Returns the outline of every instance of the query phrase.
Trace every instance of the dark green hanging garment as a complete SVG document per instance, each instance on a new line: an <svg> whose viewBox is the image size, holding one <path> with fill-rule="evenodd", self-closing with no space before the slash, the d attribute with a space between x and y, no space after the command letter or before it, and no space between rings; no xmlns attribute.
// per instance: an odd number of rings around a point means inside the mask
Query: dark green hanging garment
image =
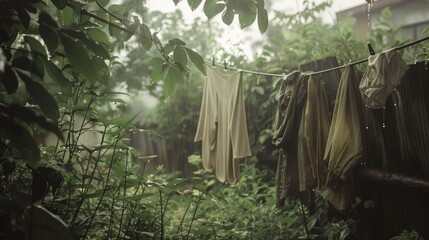
<svg viewBox="0 0 429 240"><path fill-rule="evenodd" d="M333 114L333 116L325 151L324 160L328 167L328 174L326 180L326 188L321 190L321 195L339 210L344 210L349 208L353 202L352 193L352 186L350 174L352 169L361 159L363 155L362 132L362 116L361 112L362 106L362 101L359 90L359 81L352 66L347 66L342 73Z"/></svg>
<svg viewBox="0 0 429 240"><path fill-rule="evenodd" d="M307 95L307 85L309 76L298 72L293 72L287 76L287 78L282 81L279 92L279 101L273 129L273 144L280 148L280 155L278 160L278 164L276 176L277 200L277 206L282 207L286 197L296 196L298 192L307 190L313 187L313 180L306 147L302 144L304 143L303 138L299 138L300 132L303 136L303 129L301 126L306 105Z"/></svg>
<svg viewBox="0 0 429 240"><path fill-rule="evenodd" d="M313 75L309 77L308 86L308 94L305 113L304 134L308 151L309 159L311 163L311 168L313 176L316 182L316 186L320 189L325 186L327 171L327 166L323 160L329 132L331 121L327 96L321 82L317 77Z"/></svg>

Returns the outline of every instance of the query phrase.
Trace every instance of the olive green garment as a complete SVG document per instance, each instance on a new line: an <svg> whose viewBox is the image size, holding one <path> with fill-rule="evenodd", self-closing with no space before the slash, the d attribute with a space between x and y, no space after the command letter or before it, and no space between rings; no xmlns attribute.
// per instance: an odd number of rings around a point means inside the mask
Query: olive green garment
<svg viewBox="0 0 429 240"><path fill-rule="evenodd" d="M321 195L327 200L331 202L337 209L344 210L351 206L351 200L348 176L352 167L356 165L363 156L362 137L361 133L362 123L361 110L362 106L362 102L358 87L359 81L352 66L346 66L341 77L335 105L324 157L324 160L328 167L328 173L326 181L326 189L321 190Z"/></svg>
<svg viewBox="0 0 429 240"><path fill-rule="evenodd" d="M204 83L203 96L199 120L195 138L195 141L202 141L202 160L204 168L215 172L218 179L222 182L227 181L230 183L235 183L239 176L239 160L251 155L249 144L244 104L241 74L241 72L237 72L229 75L222 74L212 67L207 66L207 77Z"/></svg>
<svg viewBox="0 0 429 240"><path fill-rule="evenodd" d="M286 77L282 82L279 91L279 101L273 128L273 144L280 148L280 155L278 160L278 164L276 176L277 200L277 206L282 207L284 200L287 196L296 196L298 192L307 190L313 185L313 181L306 146L304 146L302 125L307 95L307 86L308 76L298 72L293 72Z"/></svg>
<svg viewBox="0 0 429 240"><path fill-rule="evenodd" d="M329 132L331 121L329 110L329 105L326 93L320 80L315 75L311 75L308 82L307 104L305 112L304 133L310 161L311 161L311 168L313 176L317 182L316 186L320 189L324 187L327 173L327 166L323 160L325 150Z"/></svg>
<svg viewBox="0 0 429 240"><path fill-rule="evenodd" d="M273 126L273 138L272 140L273 144L281 148L287 144L286 141L285 135L287 123L294 119L287 121L286 114L295 84L302 73L298 71L294 71L286 76L286 78L282 79L278 93L279 95L278 104Z"/></svg>
<svg viewBox="0 0 429 240"><path fill-rule="evenodd" d="M297 140L298 142L297 156L299 181L299 192L301 192L313 189L315 186L316 180L312 172L312 165L310 159L307 142L305 132L305 120L306 102L308 98L306 97L301 114Z"/></svg>

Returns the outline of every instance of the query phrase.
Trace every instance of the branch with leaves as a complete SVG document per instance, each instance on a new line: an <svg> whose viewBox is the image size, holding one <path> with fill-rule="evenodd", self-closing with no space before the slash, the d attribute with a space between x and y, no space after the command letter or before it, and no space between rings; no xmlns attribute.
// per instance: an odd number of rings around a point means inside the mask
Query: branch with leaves
<svg viewBox="0 0 429 240"><path fill-rule="evenodd" d="M228 26L232 24L236 15L238 15L239 21L240 26L242 29L248 27L254 23L257 18L257 20L259 29L261 33L265 33L267 29L268 25L268 14L265 8L265 1L263 0L206 0L203 5L203 10L208 19L211 19L217 15L222 13L222 21ZM192 11L198 8L201 4L203 0L187 0L187 2ZM176 5L182 0L172 0Z"/></svg>

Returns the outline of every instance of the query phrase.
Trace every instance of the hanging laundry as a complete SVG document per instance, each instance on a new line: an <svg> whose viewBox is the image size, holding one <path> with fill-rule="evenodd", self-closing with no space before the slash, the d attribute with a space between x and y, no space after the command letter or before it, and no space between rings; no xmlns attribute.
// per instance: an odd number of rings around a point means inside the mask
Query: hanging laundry
<svg viewBox="0 0 429 240"><path fill-rule="evenodd" d="M311 189L314 185L314 180L312 176L309 158L303 135L304 129L302 125L304 120L303 116L305 109L307 97L307 84L309 76L298 72L293 72L282 80L279 91L279 101L273 128L273 144L280 148L280 152L276 176L277 200L277 207L283 206L286 196L296 196L299 192Z"/></svg>
<svg viewBox="0 0 429 240"><path fill-rule="evenodd" d="M202 141L202 160L204 168L208 170L214 171L218 179L222 182L227 181L230 183L235 183L239 176L239 160L251 155L249 144L244 104L242 84L242 73L238 72L228 75L224 75L213 68L207 65L207 77L204 85L202 103L195 141Z"/></svg>
<svg viewBox="0 0 429 240"><path fill-rule="evenodd" d="M328 137L324 158L324 160L328 167L328 174L326 180L326 188L321 191L321 195L327 200L333 204L333 206L340 210L344 210L350 207L352 203L352 186L350 174L353 167L360 161L363 156L362 129L362 116L361 112L362 106L361 99L358 88L358 80L353 66L346 66L342 74L337 95L337 101L334 108L333 117Z"/></svg>
<svg viewBox="0 0 429 240"><path fill-rule="evenodd" d="M315 75L320 82L323 86L326 95L328 100L330 113L332 117L332 111L334 107L335 103L336 97L339 81L341 77L341 70L335 70ZM335 56L331 56L321 59L320 59L303 64L300 65L300 70L306 72L306 71L315 72L332 68L335 68L339 66L337 58Z"/></svg>
<svg viewBox="0 0 429 240"><path fill-rule="evenodd" d="M392 91L396 88L408 69L408 67L396 50L389 50L391 51L384 52L374 55L368 56L368 65L365 72L359 87L361 92L364 104L370 108L380 108L385 106L386 99L391 95Z"/></svg>
<svg viewBox="0 0 429 240"><path fill-rule="evenodd" d="M329 119L331 119L333 110L335 104L335 100L338 87L339 81L341 77L341 70L335 70L319 74L312 74L313 77L317 77L317 82L323 86L323 92L326 96L329 104ZM299 69L305 72L315 72L331 68L334 68L339 66L336 56L332 56L302 64L300 64ZM315 213L316 209L316 192L308 190L310 191L304 192L299 194L300 201L304 203L308 208L310 213ZM311 101L314 99L318 99L318 97L311 93L310 88L307 97L307 101ZM317 178L314 176L312 177L315 178L315 187L319 186ZM321 158L323 163L324 146L320 154L322 154ZM309 152L313 147L307 146ZM318 121L317 119L313 119L314 121ZM305 130L308 127L304 127Z"/></svg>
<svg viewBox="0 0 429 240"><path fill-rule="evenodd" d="M327 171L327 167L323 159L329 132L331 122L328 99L321 82L315 75L311 75L308 81L307 105L305 111L304 134L308 151L313 177L317 182L316 186L321 190L325 185Z"/></svg>
<svg viewBox="0 0 429 240"><path fill-rule="evenodd" d="M297 166L292 163L287 164L287 159L284 151L281 147L283 144L284 136L286 125L285 119L286 111L288 107L291 97L293 88L295 83L297 79L301 73L297 71L291 73L284 79L282 79L279 90L279 97L277 109L273 127L273 144L280 147L277 169L276 174L276 189L277 207L283 206L284 201L287 195L291 193L295 194L299 191L296 189L292 189L292 186L297 186L297 184L293 184L292 181L298 179L295 175L298 171ZM290 156L294 154L289 153Z"/></svg>

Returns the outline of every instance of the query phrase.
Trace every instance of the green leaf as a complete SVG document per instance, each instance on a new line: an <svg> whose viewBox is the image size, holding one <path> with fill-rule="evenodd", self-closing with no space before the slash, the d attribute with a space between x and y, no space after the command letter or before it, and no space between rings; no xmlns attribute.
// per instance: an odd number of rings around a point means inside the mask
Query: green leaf
<svg viewBox="0 0 429 240"><path fill-rule="evenodd" d="M136 230L135 232L139 234L145 235L151 238L152 238L156 235L155 234L151 232L139 231Z"/></svg>
<svg viewBox="0 0 429 240"><path fill-rule="evenodd" d="M162 76L163 70L163 69L162 65L159 65L155 67L151 72L150 76L153 82L156 82L160 80Z"/></svg>
<svg viewBox="0 0 429 240"><path fill-rule="evenodd" d="M61 139L63 139L63 137L59 128L58 129L58 125L52 122L47 121L45 117L42 116L37 114L32 110L26 107L24 107L17 105L10 105L9 108L10 115L11 115L16 118L19 118L25 122L32 124L34 123L47 130L55 134Z"/></svg>
<svg viewBox="0 0 429 240"><path fill-rule="evenodd" d="M0 75L1 79L1 81L5 89L8 94L12 94L15 93L18 87L18 80L16 76L15 72L9 65L5 65L5 69L4 73Z"/></svg>
<svg viewBox="0 0 429 240"><path fill-rule="evenodd" d="M421 34L422 37L427 35L429 32L429 27L428 27L424 29Z"/></svg>
<svg viewBox="0 0 429 240"><path fill-rule="evenodd" d="M175 91L176 91L177 85L179 81L183 80L183 76L177 66L173 66L169 65L166 71L167 71L166 76L164 80L164 87L163 85L164 94L165 96L169 96L174 95Z"/></svg>
<svg viewBox="0 0 429 240"><path fill-rule="evenodd" d="M153 193L144 193L140 194L137 194L133 196L129 196L118 198L119 201L130 200L139 200L143 198L150 197L148 196L152 196L155 194Z"/></svg>
<svg viewBox="0 0 429 240"><path fill-rule="evenodd" d="M59 117L59 111L57 103L51 94L39 83L34 81L26 75L18 71L19 77L24 81L27 91L34 101L40 108L43 113L50 119L54 122L57 122Z"/></svg>
<svg viewBox="0 0 429 240"><path fill-rule="evenodd" d="M97 2L102 6L104 7L108 5L110 2L110 0L98 0Z"/></svg>
<svg viewBox="0 0 429 240"><path fill-rule="evenodd" d="M224 10L225 6L225 4L221 3L217 3L216 0L206 0L205 4L204 5L204 12L206 16L207 16L209 20Z"/></svg>
<svg viewBox="0 0 429 240"><path fill-rule="evenodd" d="M62 18L62 22L61 20L63 26L69 26L73 24L74 22L74 11L72 7L66 6L65 8L61 10Z"/></svg>
<svg viewBox="0 0 429 240"><path fill-rule="evenodd" d="M206 75L206 70L204 64L204 59L198 54L192 50L188 48L184 47L189 57L189 58L194 65L205 75Z"/></svg>
<svg viewBox="0 0 429 240"><path fill-rule="evenodd" d="M34 166L40 161L40 150L37 145L34 139L26 128L14 122L8 120L0 116L0 123L2 127L1 131L3 131L10 140L12 145L19 153L22 159Z"/></svg>
<svg viewBox="0 0 429 240"><path fill-rule="evenodd" d="M227 7L223 13L222 15L222 19L225 24L229 26L233 22L234 16L235 15L233 9L228 7Z"/></svg>
<svg viewBox="0 0 429 240"><path fill-rule="evenodd" d="M85 41L86 46L95 54L103 59L110 59L110 52L104 46L97 43L90 39L87 40L89 41Z"/></svg>
<svg viewBox="0 0 429 240"><path fill-rule="evenodd" d="M13 59L12 64L12 66L29 72L38 76L41 78L43 78L44 74L44 69L42 73L42 69L37 66L35 61L34 60L30 60L27 56L24 55Z"/></svg>
<svg viewBox="0 0 429 240"><path fill-rule="evenodd" d="M95 190L95 191L91 193L87 193L78 195L79 198L83 199L87 199L91 198L100 197L103 195L103 191L105 190L102 189L99 189Z"/></svg>
<svg viewBox="0 0 429 240"><path fill-rule="evenodd" d="M110 53L104 46L99 44L93 40L88 38L86 34L83 31L65 29L61 31L63 32L61 33L65 33L69 36L77 39L83 42L84 45L86 46L94 53L98 56L104 59L109 59L110 57Z"/></svg>
<svg viewBox="0 0 429 240"><path fill-rule="evenodd" d="M45 70L46 72L49 77L56 82L57 82L62 93L63 94L67 97L71 96L72 92L71 93L72 88L71 84L68 81L61 70L52 62L46 59L44 60Z"/></svg>
<svg viewBox="0 0 429 240"><path fill-rule="evenodd" d="M175 38L170 40L167 42L171 45L178 45L185 46L186 44L187 43L181 40L182 39Z"/></svg>
<svg viewBox="0 0 429 240"><path fill-rule="evenodd" d="M94 65L87 54L87 50L83 47L81 43L72 39L64 34L60 34L60 38L63 45L64 49L71 64L76 72L81 73L87 77L90 82L95 82L97 75L94 69Z"/></svg>
<svg viewBox="0 0 429 240"><path fill-rule="evenodd" d="M127 11L125 8L125 6L118 4L113 4L108 7L109 12L113 13L116 15L114 16L124 17ZM117 20L115 19L115 21L119 21Z"/></svg>
<svg viewBox="0 0 429 240"><path fill-rule="evenodd" d="M177 4L182 0L173 0L174 3L177 7Z"/></svg>
<svg viewBox="0 0 429 240"><path fill-rule="evenodd" d="M17 7L16 10L19 18L21 22L26 29L28 29L30 25L30 16L28 12L23 8L21 8Z"/></svg>
<svg viewBox="0 0 429 240"><path fill-rule="evenodd" d="M87 27L86 32L90 38L98 42L103 43L109 45L110 43L109 39L106 33L102 30L98 28L88 28Z"/></svg>
<svg viewBox="0 0 429 240"><path fill-rule="evenodd" d="M109 68L103 59L99 58L93 58L92 60L94 64L95 68L94 69L96 70L98 79L100 80L102 84L107 84L110 74L110 70Z"/></svg>
<svg viewBox="0 0 429 240"><path fill-rule="evenodd" d="M231 7L233 7L239 15L244 14L253 15L251 14L256 14L256 5L254 1L252 0L235 0L231 1ZM230 1L228 1L228 4L230 4Z"/></svg>
<svg viewBox="0 0 429 240"><path fill-rule="evenodd" d="M163 48L163 52L166 54L167 54L171 53L174 49L174 45L169 44L165 44Z"/></svg>
<svg viewBox="0 0 429 240"><path fill-rule="evenodd" d="M243 29L249 26L255 21L256 17L256 13L249 13L251 14L245 13L240 13L239 16L239 20L241 29Z"/></svg>
<svg viewBox="0 0 429 240"><path fill-rule="evenodd" d="M32 52L42 54L40 55L46 56L46 50L44 46L36 39L32 37L28 36L24 36L24 41L28 43Z"/></svg>
<svg viewBox="0 0 429 240"><path fill-rule="evenodd" d="M259 7L258 10L258 27L261 33L265 33L268 27L268 17L267 10L263 8Z"/></svg>
<svg viewBox="0 0 429 240"><path fill-rule="evenodd" d="M41 79L45 78L44 77L45 71L43 60L46 58L41 56L36 55L34 57L33 55L35 65L37 69L38 72L42 74L40 74Z"/></svg>
<svg viewBox="0 0 429 240"><path fill-rule="evenodd" d="M39 24L46 26L49 26L53 28L58 28L57 22L47 13L45 12L41 12L39 15Z"/></svg>
<svg viewBox="0 0 429 240"><path fill-rule="evenodd" d="M146 24L142 24L141 26L140 24L140 33L144 36L141 36L141 43L143 47L146 51L149 51L151 49L152 45L152 36L151 32L149 28Z"/></svg>
<svg viewBox="0 0 429 240"><path fill-rule="evenodd" d="M128 24L128 28L132 30L132 32L127 32L121 31L121 39L124 41L128 41L134 34L134 32L137 32L138 27L139 29L140 23L136 22L133 23L129 25Z"/></svg>
<svg viewBox="0 0 429 240"><path fill-rule="evenodd" d="M32 239L53 239L70 240L74 240L65 222L58 216L52 213L43 207L36 205L35 206L27 208L28 213L25 215L29 217L28 221L32 224L27 228L26 234L28 239L30 233Z"/></svg>
<svg viewBox="0 0 429 240"><path fill-rule="evenodd" d="M158 57L153 57L149 62L150 65L161 65L165 63L166 61L165 59Z"/></svg>
<svg viewBox="0 0 429 240"><path fill-rule="evenodd" d="M184 48L180 46L176 46L173 52L173 58L175 62L180 64L184 67L186 67L187 63L188 57Z"/></svg>
<svg viewBox="0 0 429 240"><path fill-rule="evenodd" d="M49 14L42 12L39 16L39 31L42 38L47 46L49 52L54 52L58 46L59 44L57 33L51 28L56 28L57 26L56 22L53 20Z"/></svg>
<svg viewBox="0 0 429 240"><path fill-rule="evenodd" d="M105 103L113 103L126 104L126 102L122 99L116 97L108 96L102 96L98 97L97 101Z"/></svg>
<svg viewBox="0 0 429 240"><path fill-rule="evenodd" d="M188 0L188 2L187 0L188 4L192 11L193 11L201 4L202 0Z"/></svg>
<svg viewBox="0 0 429 240"><path fill-rule="evenodd" d="M67 4L67 0L51 0L54 5L59 9L61 10L65 8Z"/></svg>
<svg viewBox="0 0 429 240"><path fill-rule="evenodd" d="M126 128L130 126L136 118L141 112L139 112L133 116L132 117L128 119L123 119L125 118L110 120L106 122L109 122L109 125L114 125L118 126L118 130L121 131Z"/></svg>

